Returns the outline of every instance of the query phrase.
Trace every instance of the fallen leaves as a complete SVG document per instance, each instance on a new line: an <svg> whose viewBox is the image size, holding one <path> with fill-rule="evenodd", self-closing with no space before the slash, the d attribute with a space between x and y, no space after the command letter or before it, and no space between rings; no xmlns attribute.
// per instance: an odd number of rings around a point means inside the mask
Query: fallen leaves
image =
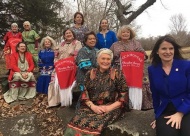
<svg viewBox="0 0 190 136"><path fill-rule="evenodd" d="M0 93L0 118L8 118L17 116L23 114L37 114L37 121L39 128L40 131L40 135L45 136L62 136L63 134L63 124L62 120L58 117L57 116L57 112L55 111L59 110L59 107L51 108L47 108L48 106L47 99L47 95L42 94L38 95L34 98L32 100L20 101L15 102L11 104L7 104L4 100L2 95Z"/></svg>

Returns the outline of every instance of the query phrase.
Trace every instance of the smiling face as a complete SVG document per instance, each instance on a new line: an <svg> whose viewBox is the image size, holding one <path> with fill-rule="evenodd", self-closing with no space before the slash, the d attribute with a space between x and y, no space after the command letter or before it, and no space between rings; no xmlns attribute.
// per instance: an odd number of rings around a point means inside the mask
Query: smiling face
<svg viewBox="0 0 190 136"><path fill-rule="evenodd" d="M82 16L79 14L78 13L74 19L76 24L82 24L82 20L83 20Z"/></svg>
<svg viewBox="0 0 190 136"><path fill-rule="evenodd" d="M90 34L90 36L89 34L85 43L86 45L92 48L96 45L96 37L92 34Z"/></svg>
<svg viewBox="0 0 190 136"><path fill-rule="evenodd" d="M161 43L157 53L159 56L162 62L169 62L173 61L174 55L174 46L170 43L165 41Z"/></svg>
<svg viewBox="0 0 190 136"><path fill-rule="evenodd" d="M108 21L105 19L103 19L100 24L101 29L103 30L107 30L108 28Z"/></svg>
<svg viewBox="0 0 190 136"><path fill-rule="evenodd" d="M65 30L64 36L63 36L65 40L70 42L71 41L74 39L74 36L71 30L67 30L66 32Z"/></svg>
<svg viewBox="0 0 190 136"><path fill-rule="evenodd" d="M44 48L50 48L51 46L51 41L49 39L45 39L44 42Z"/></svg>
<svg viewBox="0 0 190 136"><path fill-rule="evenodd" d="M126 41L130 39L130 30L126 29L122 31L121 34L121 39L122 41Z"/></svg>
<svg viewBox="0 0 190 136"><path fill-rule="evenodd" d="M18 26L14 25L12 26L11 27L12 32L18 32Z"/></svg>
<svg viewBox="0 0 190 136"><path fill-rule="evenodd" d="M109 69L111 65L111 56L109 54L103 53L97 58L97 62L99 66L101 72L103 72Z"/></svg>
<svg viewBox="0 0 190 136"><path fill-rule="evenodd" d="M17 46L18 52L23 53L26 51L26 45L24 43L20 43L18 47Z"/></svg>

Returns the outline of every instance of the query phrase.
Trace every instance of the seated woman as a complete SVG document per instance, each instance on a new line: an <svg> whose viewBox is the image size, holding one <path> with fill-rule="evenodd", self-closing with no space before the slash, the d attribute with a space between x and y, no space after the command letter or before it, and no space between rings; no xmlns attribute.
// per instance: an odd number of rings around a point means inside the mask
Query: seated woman
<svg viewBox="0 0 190 136"><path fill-rule="evenodd" d="M115 69L111 68L111 62L113 58L113 54L111 50L103 48L98 51L97 56L97 60L98 68L91 69L87 72L84 83L86 89L82 92L82 96L80 100L82 106L78 110L76 114L67 125L67 128L64 134L66 136L73 136L78 135L82 136L85 135L91 136L100 135L105 127L115 121L121 116L122 116L125 110L124 108L124 104L128 104L128 88L125 80L122 73Z"/></svg>
<svg viewBox="0 0 190 136"><path fill-rule="evenodd" d="M9 84L9 90L4 94L4 98L7 103L10 103L16 100L23 100L32 98L36 96L36 81L34 76L32 72L34 68L34 64L31 53L27 52L27 48L25 43L21 42L19 42L16 47L16 52L11 55L11 69L10 74L8 78Z"/></svg>
<svg viewBox="0 0 190 136"><path fill-rule="evenodd" d="M77 56L76 60L78 68L77 71L77 75L76 77L78 86L80 86L80 90L83 91L83 88L84 78L87 71L93 68L96 68L97 64L96 66L96 54L98 50L98 49L95 48L96 42L97 42L96 35L93 31L92 31L85 33L84 38L84 47L82 47Z"/></svg>
<svg viewBox="0 0 190 136"><path fill-rule="evenodd" d="M62 72L61 74L56 72L56 64L62 66L63 63L61 62L65 59L67 59L72 57L76 58L76 56L78 53L78 52L82 47L81 42L77 40L76 39L75 33L69 28L68 28L63 31L63 36L64 40L57 48L56 46L54 63L55 65L55 69L52 74L51 77L51 81L48 88L48 103L49 107L57 106L61 103L62 106L68 106L68 100L70 100L70 97L67 97L65 94L65 90L61 87L62 85L63 84L69 80L63 74ZM61 82L59 81L62 79L65 81ZM59 67L59 69L63 69L63 67ZM61 77L61 79L60 78L58 77ZM70 92L70 89L69 90ZM68 98L65 98L66 97Z"/></svg>
<svg viewBox="0 0 190 136"><path fill-rule="evenodd" d="M49 83L51 79L51 74L54 68L54 49L56 45L56 43L51 37L47 36L43 38L40 44L41 49L38 55L38 64L40 72L40 77L39 75L36 87L37 92L41 93L46 94L48 93L48 89Z"/></svg>

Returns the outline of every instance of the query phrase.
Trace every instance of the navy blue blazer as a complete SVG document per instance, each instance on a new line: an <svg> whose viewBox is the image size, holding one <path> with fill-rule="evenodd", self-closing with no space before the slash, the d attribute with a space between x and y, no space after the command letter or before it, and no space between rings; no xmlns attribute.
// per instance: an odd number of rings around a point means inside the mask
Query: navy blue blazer
<svg viewBox="0 0 190 136"><path fill-rule="evenodd" d="M184 115L190 112L190 61L182 60L174 60L172 66L171 70L169 74L167 76L162 68L162 64L158 64L157 66L149 66L148 69L150 84L150 88L152 92L153 104L155 114L155 118L158 118L162 113L165 109L169 102L173 103L177 111L180 112L184 113Z"/></svg>

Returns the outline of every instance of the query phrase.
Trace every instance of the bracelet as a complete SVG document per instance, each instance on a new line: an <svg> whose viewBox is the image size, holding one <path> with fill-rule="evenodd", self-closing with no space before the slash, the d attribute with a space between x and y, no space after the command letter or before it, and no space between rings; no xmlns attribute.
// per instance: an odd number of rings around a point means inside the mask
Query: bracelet
<svg viewBox="0 0 190 136"><path fill-rule="evenodd" d="M87 103L88 107L91 108L92 104L93 103L88 102L90 103Z"/></svg>

